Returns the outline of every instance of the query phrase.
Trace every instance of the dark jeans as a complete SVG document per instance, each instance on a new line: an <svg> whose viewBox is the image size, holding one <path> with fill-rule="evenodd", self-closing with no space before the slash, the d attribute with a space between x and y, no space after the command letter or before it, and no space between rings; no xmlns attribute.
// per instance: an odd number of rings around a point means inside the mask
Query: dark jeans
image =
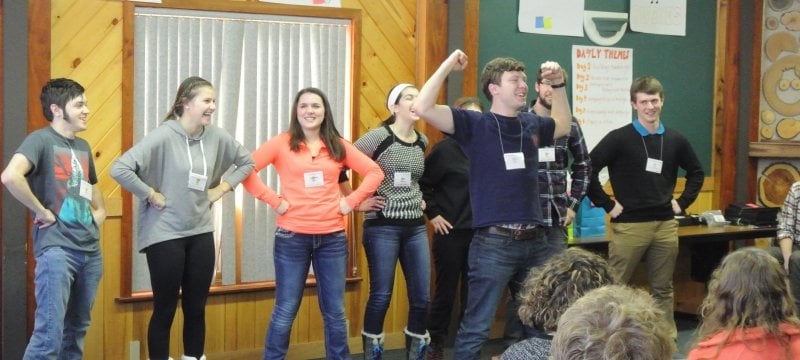
<svg viewBox="0 0 800 360"><path fill-rule="evenodd" d="M477 229L470 246L469 259L469 291L466 309L456 338L454 359L463 360L478 359L480 350L487 338L497 307L508 284L513 279L524 279L531 267L541 265L553 255L563 250L566 245L563 241L550 239L543 237L525 240L513 240L508 236L489 233L483 229Z"/></svg>
<svg viewBox="0 0 800 360"><path fill-rule="evenodd" d="M430 256L426 229L424 225L409 226L379 225L381 226L365 226L363 232L363 243L368 264L370 281L369 297L365 308L364 323L364 331L371 334L382 334L384 321L390 303L394 283L396 266L399 260L406 282L409 303L407 325L407 330L415 334L425 334L427 314L429 303L430 279Z"/></svg>
<svg viewBox="0 0 800 360"><path fill-rule="evenodd" d="M346 236L343 230L327 234L305 234L297 233L277 227L275 235L274 250L274 258L276 274L276 288L275 303L265 341L264 360L285 359L289 347L292 327L301 303L309 270L309 264L313 264L314 273L317 283L317 297L323 321L326 356L326 360L349 359L344 301L345 293L348 250Z"/></svg>
<svg viewBox="0 0 800 360"><path fill-rule="evenodd" d="M447 336L454 304L459 283L461 284L459 297L461 306L459 313L459 321L462 316L466 303L468 285L467 278L469 268L468 261L469 248L473 235L473 229L454 229L448 234L434 234L432 248L436 274L435 283L435 292L428 320L428 329L432 338L440 341Z"/></svg>
<svg viewBox="0 0 800 360"><path fill-rule="evenodd" d="M527 274L522 278L514 278L509 283L509 293L506 305L506 313L504 333L504 339L508 345L533 337L538 331L524 325L518 315L519 303L519 292L522 291L522 285L525 281ZM548 244L554 244L563 243L562 249L566 248L567 240L567 231L566 227L557 226L553 227L545 227L544 238Z"/></svg>
<svg viewBox="0 0 800 360"><path fill-rule="evenodd" d="M153 310L148 329L148 353L150 359L167 359L169 355L170 329L175 315L179 293L181 292L181 301L184 318L183 334L184 354L199 358L204 354L205 322L205 305L212 279L215 259L213 235L211 232L192 236L170 240L154 244L145 249L153 294Z"/></svg>

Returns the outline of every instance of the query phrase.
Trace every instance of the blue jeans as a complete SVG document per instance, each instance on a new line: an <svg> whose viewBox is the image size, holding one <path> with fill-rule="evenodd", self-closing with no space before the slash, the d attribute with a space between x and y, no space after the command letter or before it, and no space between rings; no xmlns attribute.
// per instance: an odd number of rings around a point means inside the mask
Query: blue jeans
<svg viewBox="0 0 800 360"><path fill-rule="evenodd" d="M507 299L506 308L504 335L504 340L508 343L512 344L535 336L538 332L537 330L524 325L518 315L519 303L519 297L518 293L522 290L525 278L520 279L513 279L509 284L509 295ZM544 241L548 244L556 244L560 241L563 245L562 249L566 248L568 238L567 233L567 228L560 226L552 226L550 227L544 227ZM550 259L543 259L543 263ZM551 256L556 254L552 252Z"/></svg>
<svg viewBox="0 0 800 360"><path fill-rule="evenodd" d="M292 325L301 303L310 264L313 264L317 286L319 306L323 317L326 354L326 359L349 359L349 353L344 303L348 249L344 231L316 235L296 233L277 227L274 244L274 258L276 274L276 299L266 338L263 359L285 359L288 349Z"/></svg>
<svg viewBox="0 0 800 360"><path fill-rule="evenodd" d="M98 252L94 254L60 247L49 247L36 257L35 276L34 282L36 306L34 330L25 352L24 359L82 359L84 339L90 323L91 310L102 274L102 254Z"/></svg>
<svg viewBox="0 0 800 360"><path fill-rule="evenodd" d="M383 330L384 319L390 303L395 276L396 265L399 260L406 282L409 301L409 310L406 328L411 332L417 334L426 334L427 309L430 301L430 258L427 234L425 226L380 225L378 226L365 226L363 232L363 243L368 264L370 280L370 291L364 317L364 331L373 334L381 334Z"/></svg>
<svg viewBox="0 0 800 360"><path fill-rule="evenodd" d="M489 234L478 228L469 251L469 288L467 306L456 338L454 359L463 360L478 359L482 345L486 341L499 303L505 289L511 280L520 281L526 277L529 269L542 264L555 254L563 250L566 245L561 239L541 238L526 240L513 240L508 236Z"/></svg>

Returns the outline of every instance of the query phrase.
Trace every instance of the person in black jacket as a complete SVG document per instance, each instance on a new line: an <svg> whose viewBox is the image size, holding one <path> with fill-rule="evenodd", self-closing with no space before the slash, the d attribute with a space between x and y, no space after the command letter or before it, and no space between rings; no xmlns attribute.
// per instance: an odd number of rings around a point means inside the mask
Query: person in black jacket
<svg viewBox="0 0 800 360"><path fill-rule="evenodd" d="M428 327L431 337L429 359L443 359L443 342L447 335L457 291L460 282L460 298L461 308L459 313L463 314L467 293L468 253L473 234L471 209L468 184L469 160L460 145L452 138L446 137L436 144L425 160L425 171L420 181L424 199L427 205L425 212L434 231L432 246L432 252L436 274L435 283L435 292L428 318ZM482 112L482 106L479 100L473 97L461 97L454 102L453 107Z"/></svg>
<svg viewBox="0 0 800 360"><path fill-rule="evenodd" d="M682 212L695 201L703 184L704 174L700 163L691 145L685 137L676 131L665 127L660 119L664 101L663 87L658 80L650 76L644 76L634 80L630 90L631 104L638 116L630 124L609 132L590 153L592 168L589 188L587 194L592 202L604 208L611 217L611 231L609 247L609 263L623 285L629 282L638 263L644 258L648 273L651 293L671 327L670 331L672 338L678 337L673 316L674 299L672 278L678 251L678 224L674 217ZM607 166L615 199L606 193L598 179L598 173ZM684 191L678 199L673 198L679 168L685 170L686 181Z"/></svg>

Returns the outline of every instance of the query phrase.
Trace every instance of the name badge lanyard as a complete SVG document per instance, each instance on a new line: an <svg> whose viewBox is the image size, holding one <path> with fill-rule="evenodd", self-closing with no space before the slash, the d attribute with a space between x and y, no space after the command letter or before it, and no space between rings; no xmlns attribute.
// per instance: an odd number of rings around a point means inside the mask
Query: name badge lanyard
<svg viewBox="0 0 800 360"><path fill-rule="evenodd" d="M203 159L203 179L207 179L207 162L206 155L204 149L203 141L199 140L201 152ZM185 139L187 147L187 154L189 159L190 165L190 174L189 172L190 178L193 174L193 158L190 149L189 139L187 136Z"/></svg>
<svg viewBox="0 0 800 360"><path fill-rule="evenodd" d="M661 173L663 162L663 143L664 135L660 135L660 159L650 158L649 153L644 140L644 136L641 137L647 160L646 169L647 171L657 173Z"/></svg>
<svg viewBox="0 0 800 360"><path fill-rule="evenodd" d="M498 128L498 135L501 149L506 165L506 169L509 170L524 168L525 166L524 162L523 147L523 128L522 123L523 122L519 121L520 131L520 148L519 153L515 154L512 153L508 154L505 153L503 141L502 136L502 130L500 126L499 121L494 113L490 112L496 123Z"/></svg>

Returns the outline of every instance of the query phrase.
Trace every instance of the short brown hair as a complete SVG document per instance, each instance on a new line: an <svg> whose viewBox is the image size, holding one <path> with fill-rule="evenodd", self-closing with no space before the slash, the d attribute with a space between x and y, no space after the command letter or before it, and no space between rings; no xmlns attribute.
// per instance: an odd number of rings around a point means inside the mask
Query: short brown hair
<svg viewBox="0 0 800 360"><path fill-rule="evenodd" d="M488 62L484 67L482 71L480 81L483 93L491 103L493 99L489 87L490 84L500 84L503 73L511 71L525 71L525 64L522 62L513 58L507 57L498 57Z"/></svg>
<svg viewBox="0 0 800 360"><path fill-rule="evenodd" d="M654 77L650 76L643 76L634 80L632 84L630 89L630 93L631 101L636 102L636 93L643 93L651 95L658 95L662 99L664 98L663 87L659 80Z"/></svg>

